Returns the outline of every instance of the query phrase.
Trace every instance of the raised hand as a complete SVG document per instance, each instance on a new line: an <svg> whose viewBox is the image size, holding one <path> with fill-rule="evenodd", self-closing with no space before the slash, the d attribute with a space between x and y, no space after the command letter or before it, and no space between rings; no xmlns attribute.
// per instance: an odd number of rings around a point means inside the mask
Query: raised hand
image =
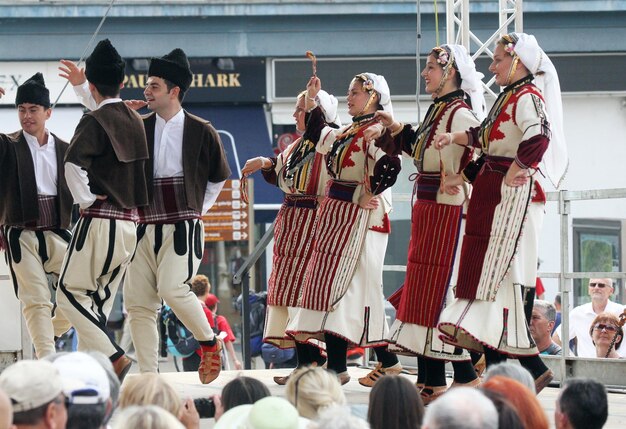
<svg viewBox="0 0 626 429"><path fill-rule="evenodd" d="M316 76L312 76L308 82L306 87L307 91L307 97L311 98L315 98L321 89L321 80Z"/></svg>
<svg viewBox="0 0 626 429"><path fill-rule="evenodd" d="M62 66L57 67L60 72L59 76L66 79L74 86L82 85L86 80L85 72L84 68L79 68L74 62L67 60L60 60Z"/></svg>

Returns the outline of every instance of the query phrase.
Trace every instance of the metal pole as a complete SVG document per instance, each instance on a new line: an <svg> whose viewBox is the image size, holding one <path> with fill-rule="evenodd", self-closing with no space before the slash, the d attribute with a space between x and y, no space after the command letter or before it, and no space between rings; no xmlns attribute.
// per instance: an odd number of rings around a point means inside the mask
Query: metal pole
<svg viewBox="0 0 626 429"><path fill-rule="evenodd" d="M560 226L561 244L560 265L559 288L561 295L561 331L560 335L562 346L562 353L560 362L561 382L561 386L565 381L567 374L566 360L569 356L569 293L571 289L572 279L565 276L565 272L569 272L569 215L571 202L567 200L565 195L566 191L562 190L559 193L559 199L558 210L560 217Z"/></svg>
<svg viewBox="0 0 626 429"><path fill-rule="evenodd" d="M420 0L416 0L416 41L416 97L417 119L418 125L421 120L420 94L421 89L420 86L420 76L421 67L420 63L421 47L421 15Z"/></svg>

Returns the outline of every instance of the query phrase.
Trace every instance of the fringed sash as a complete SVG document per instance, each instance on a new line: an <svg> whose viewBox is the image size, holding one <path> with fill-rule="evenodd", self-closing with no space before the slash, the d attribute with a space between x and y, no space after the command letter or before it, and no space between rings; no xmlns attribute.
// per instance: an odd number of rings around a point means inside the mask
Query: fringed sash
<svg viewBox="0 0 626 429"><path fill-rule="evenodd" d="M286 194L283 204L277 215L274 232L274 242L272 270L268 283L268 305L296 307L301 287L304 282L304 278L307 266L313 250L313 238L315 227L315 218L318 204L316 196L303 196Z"/></svg>
<svg viewBox="0 0 626 429"><path fill-rule="evenodd" d="M398 311L397 318L404 322L431 327L435 327L439 318L450 282L460 230L462 215L462 206L440 204L424 201L417 201L413 208L412 217L412 231L408 257L406 277Z"/></svg>
<svg viewBox="0 0 626 429"><path fill-rule="evenodd" d="M149 206L145 207L139 209L140 223L155 224L168 224L191 219L197 219L201 217L199 213L189 208L186 196L185 189L184 177L155 178L154 181L153 199Z"/></svg>
<svg viewBox="0 0 626 429"><path fill-rule="evenodd" d="M494 300L500 284L509 270L514 256L515 256L530 202L534 181L532 177L525 185L518 187L510 187L504 184L504 176L513 159L488 157L483 172L476 180L468 211L466 229L462 250L457 289L457 297L467 299Z"/></svg>
<svg viewBox="0 0 626 429"><path fill-rule="evenodd" d="M367 229L370 210L366 210L351 202L357 183L335 181L331 180L327 197L323 201L320 206L315 234L313 253L308 265L299 306L309 309L320 311L333 311L336 305L345 294L351 283L362 249Z"/></svg>

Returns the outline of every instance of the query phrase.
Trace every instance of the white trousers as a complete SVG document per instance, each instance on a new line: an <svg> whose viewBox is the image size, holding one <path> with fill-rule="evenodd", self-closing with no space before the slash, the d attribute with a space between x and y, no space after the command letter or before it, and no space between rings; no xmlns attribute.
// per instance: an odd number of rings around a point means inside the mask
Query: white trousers
<svg viewBox="0 0 626 429"><path fill-rule="evenodd" d="M58 288L62 292L57 294L57 302L62 311L74 326L78 335L78 349L82 351L95 350L102 352L114 361L125 353L107 334L106 323L113 304L116 293L136 248L136 224L131 221L85 217L81 217L74 229L73 237L64 260Z"/></svg>
<svg viewBox="0 0 626 429"><path fill-rule="evenodd" d="M157 372L159 340L157 318L163 300L171 307L178 318L192 333L199 342L213 340L214 334L199 301L188 283L197 272L204 248L204 229L202 220L194 219L171 224L140 224L138 228L138 243L137 250L129 269L128 280L124 288L124 300L128 315L128 320L139 366L141 372Z"/></svg>
<svg viewBox="0 0 626 429"><path fill-rule="evenodd" d="M54 337L61 335L70 329L71 325L61 312L54 310L47 274L59 275L63 259L71 236L70 232L65 230L49 231L35 231L6 226L4 230L8 246L6 253L6 258L13 282L16 295L22 304L22 312L38 358L55 353Z"/></svg>

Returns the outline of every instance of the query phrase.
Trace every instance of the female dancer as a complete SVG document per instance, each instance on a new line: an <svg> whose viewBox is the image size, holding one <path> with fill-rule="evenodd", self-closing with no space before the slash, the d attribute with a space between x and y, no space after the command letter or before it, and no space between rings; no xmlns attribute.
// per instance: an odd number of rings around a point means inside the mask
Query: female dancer
<svg viewBox="0 0 626 429"><path fill-rule="evenodd" d="M399 353L419 356L421 372L418 377L425 382L421 391L422 399L426 405L446 391L445 360L453 362L455 384L476 386L479 382L467 352L442 342L436 329L440 313L448 296L448 286L455 283L453 268L458 258L457 250L461 235L463 206L469 194L467 185L448 188L444 193L445 177L458 174L472 158L473 150L458 146L451 146L439 151L432 145L435 135L447 132L462 131L479 125L479 121L464 98L469 95L476 112L484 118L484 100L481 82L482 74L476 71L474 63L462 45L443 45L433 49L428 56L425 67L421 74L426 84L426 90L434 100L418 129L392 121L387 113L376 113L383 125L388 126L394 137L395 147L412 157L418 171L414 191L415 202L412 212L412 231L408 257L406 278L402 291L398 312L389 336L392 350Z"/></svg>
<svg viewBox="0 0 626 429"><path fill-rule="evenodd" d="M455 301L443 310L438 327L445 335L441 338L450 344L477 351L484 351L488 366L512 355L534 376L537 392L549 383L553 375L538 356L538 350L529 332L528 323L533 304L539 232L544 212L545 198L543 191L531 173L544 157L545 171L557 186L566 169L567 158L560 126L562 122L560 91L556 70L533 36L511 32L498 41L490 68L497 83L504 88L481 126L462 132L439 134L435 139L436 146L442 147L451 143L480 148L485 155L483 167L473 183L473 191L468 210L466 229L462 247ZM546 83L543 92L532 83L535 76Z"/></svg>
<svg viewBox="0 0 626 429"><path fill-rule="evenodd" d="M323 155L315 150L315 143L305 131L305 90L298 97L293 116L296 122L296 130L304 135L288 146L277 158L256 157L247 161L242 170L242 175L247 176L261 169L265 180L281 188L285 193L284 202L276 217L272 269L268 285L267 307L264 340L281 348L297 347L298 367L310 365L322 365L325 361L317 347L306 343L295 343L291 337L285 335L288 319L288 308L296 306L303 280L306 267L313 248L312 241L318 202L323 197L325 185L328 178L324 164ZM319 91L316 97L325 122L336 128L341 124L337 114L337 99L324 91ZM274 381L282 385L286 383L288 376L274 377Z"/></svg>
<svg viewBox="0 0 626 429"><path fill-rule="evenodd" d="M326 155L326 163L331 179L328 184L326 196L320 205L314 237L313 254L307 268L299 304L290 321L287 332L298 341L320 340L326 342L329 369L337 373L342 384L349 381L346 364L347 343L370 347L377 346L376 353L385 371L396 374L402 369L396 356L387 351L385 338L388 330L385 318L382 285L382 268L390 227L388 214L391 209L390 187L395 181L400 169L399 157L388 155L375 144L374 138L380 135L382 127L374 119L375 112L380 109L391 110L390 93L384 77L369 72L358 75L352 80L347 97L349 112L353 117L353 123L338 130L325 126L321 110L314 105L322 82L314 75L307 85L307 110L311 109L307 125L307 132L312 141L317 141L317 150Z"/></svg>

